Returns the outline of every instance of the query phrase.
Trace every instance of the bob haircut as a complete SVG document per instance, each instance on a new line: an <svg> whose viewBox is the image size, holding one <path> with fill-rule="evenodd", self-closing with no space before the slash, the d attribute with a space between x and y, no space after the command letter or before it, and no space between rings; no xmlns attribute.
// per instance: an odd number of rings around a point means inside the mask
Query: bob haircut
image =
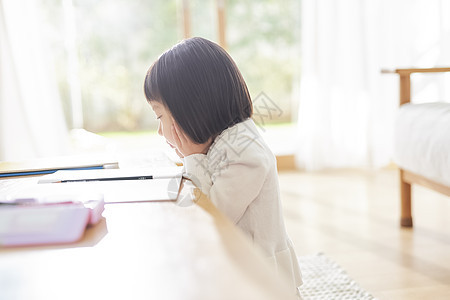
<svg viewBox="0 0 450 300"><path fill-rule="evenodd" d="M208 40L197 37L184 40L162 54L150 67L145 78L144 89L147 102L156 101L163 104L171 113L174 119L189 138L194 142L200 144L206 143L210 137L214 138L224 130L251 117L253 111L251 99L245 82L239 70L233 60L223 48Z"/></svg>

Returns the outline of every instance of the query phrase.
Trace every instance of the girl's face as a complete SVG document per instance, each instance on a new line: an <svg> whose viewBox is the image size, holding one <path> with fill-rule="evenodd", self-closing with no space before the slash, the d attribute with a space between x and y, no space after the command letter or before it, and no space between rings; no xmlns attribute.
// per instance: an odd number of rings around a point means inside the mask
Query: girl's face
<svg viewBox="0 0 450 300"><path fill-rule="evenodd" d="M169 110L162 104L158 102L154 101L150 101L150 104L158 120L158 134L164 137L169 145L173 148L175 148L175 143L174 138L172 132L172 128L174 121L172 116Z"/></svg>

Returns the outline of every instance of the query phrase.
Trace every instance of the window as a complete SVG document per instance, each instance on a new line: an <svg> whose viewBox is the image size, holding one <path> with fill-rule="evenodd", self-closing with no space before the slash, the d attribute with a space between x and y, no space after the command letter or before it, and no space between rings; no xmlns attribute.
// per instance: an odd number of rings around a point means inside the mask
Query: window
<svg viewBox="0 0 450 300"><path fill-rule="evenodd" d="M68 124L71 128L83 126L87 130L95 132L116 131L134 131L155 129L156 123L146 102L143 92L143 82L147 69L158 56L187 35L200 36L219 42L218 31L222 30L227 49L241 70L246 81L255 104L265 101L279 110L266 119L267 123L291 121L296 109L300 67L300 3L295 0L270 1L266 0L215 0L147 0L41 0L49 30L59 87ZM223 23L218 22L220 2L224 4Z"/></svg>

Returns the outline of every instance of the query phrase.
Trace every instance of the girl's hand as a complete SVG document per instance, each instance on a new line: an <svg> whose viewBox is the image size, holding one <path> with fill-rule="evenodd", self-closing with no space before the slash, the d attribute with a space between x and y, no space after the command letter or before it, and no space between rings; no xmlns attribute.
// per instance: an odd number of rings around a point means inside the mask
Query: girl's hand
<svg viewBox="0 0 450 300"><path fill-rule="evenodd" d="M172 135L175 142L176 149L175 150L178 156L182 158L194 154L206 154L208 151L212 143L211 137L207 142L203 144L199 144L195 143L188 137L185 134L178 126L176 122L173 119L172 128Z"/></svg>

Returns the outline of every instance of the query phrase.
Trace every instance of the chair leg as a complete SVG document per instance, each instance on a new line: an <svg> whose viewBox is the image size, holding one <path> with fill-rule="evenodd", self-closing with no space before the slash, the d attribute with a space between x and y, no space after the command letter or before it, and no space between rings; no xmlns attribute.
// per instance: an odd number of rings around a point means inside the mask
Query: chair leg
<svg viewBox="0 0 450 300"><path fill-rule="evenodd" d="M404 181L403 172L403 170L400 170L400 183L401 205L401 219L400 223L402 227L412 227L413 225L411 209L411 184L408 183Z"/></svg>

